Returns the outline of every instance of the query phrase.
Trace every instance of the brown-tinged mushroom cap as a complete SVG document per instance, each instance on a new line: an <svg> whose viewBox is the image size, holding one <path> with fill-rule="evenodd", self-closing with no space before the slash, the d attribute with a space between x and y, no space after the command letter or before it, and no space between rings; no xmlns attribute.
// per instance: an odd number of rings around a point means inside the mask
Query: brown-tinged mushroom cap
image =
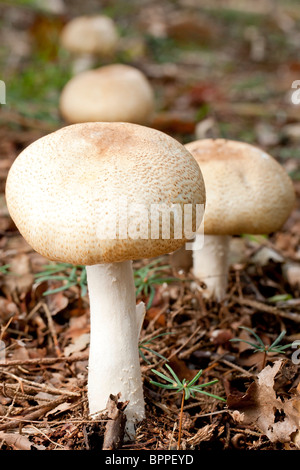
<svg viewBox="0 0 300 470"><path fill-rule="evenodd" d="M65 25L62 31L60 40L63 47L70 52L74 54L82 54L109 55L115 51L119 37L117 29L114 22L111 18L101 15L96 15L94 16L82 16L74 18Z"/></svg>
<svg viewBox="0 0 300 470"><path fill-rule="evenodd" d="M185 243L186 239L175 239L172 235L173 222L171 221L170 239L152 239L149 233L147 239L128 238L112 237L112 221L120 222L120 218L124 218L123 203L140 213L136 203L141 204L149 216L152 204L178 204L183 208L184 204L205 204L205 189L200 169L194 158L179 142L163 133L147 127L126 123L85 123L67 126L32 143L16 159L9 172L6 188L6 198L9 211L20 232L30 245L43 256L55 261L89 265L153 257L176 250ZM136 221L134 214L127 225ZM193 231L197 230L194 222Z"/></svg>
<svg viewBox="0 0 300 470"><path fill-rule="evenodd" d="M82 72L72 78L65 86L61 94L60 103L60 111L64 119L70 124L74 123L95 121L112 122L129 122L139 124L148 124L152 117L154 112L154 94L149 82L143 73L137 69L133 67L121 64L112 64L95 69Z"/></svg>
<svg viewBox="0 0 300 470"><path fill-rule="evenodd" d="M275 159L265 152L249 144L240 142L221 139L202 139L190 143L185 146L196 159L201 169L206 187L206 205L204 221L204 232L213 235L238 235L243 233L260 234L266 234L276 231L283 225L293 208L295 195L292 182L283 168Z"/></svg>

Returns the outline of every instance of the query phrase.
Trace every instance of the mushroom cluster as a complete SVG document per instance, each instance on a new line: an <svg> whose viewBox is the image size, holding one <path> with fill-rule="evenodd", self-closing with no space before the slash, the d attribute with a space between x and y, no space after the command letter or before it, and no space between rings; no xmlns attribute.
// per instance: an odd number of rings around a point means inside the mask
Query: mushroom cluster
<svg viewBox="0 0 300 470"><path fill-rule="evenodd" d="M201 169L205 183L207 200L203 224L204 236L204 247L193 251L193 267L194 275L206 284L207 288L203 291L203 295L220 301L224 299L228 281L228 267L229 243L231 235L252 234L269 234L276 231L282 227L293 209L295 198L294 188L291 180L281 165L270 155L258 148L249 144L236 141L220 139L203 139L188 143L186 147L196 159Z"/></svg>
<svg viewBox="0 0 300 470"><path fill-rule="evenodd" d="M70 125L39 139L27 147L15 160L9 172L6 187L6 199L9 212L20 232L33 249L50 260L86 265L90 307L90 318L91 326L88 377L88 396L90 413L94 415L104 411L110 394L121 394L121 400L130 401L126 409L128 436L133 437L135 433L135 424L144 418L144 401L138 349L138 339L143 318L143 308L136 306L135 290L131 260L153 257L174 251L184 244L195 231L201 220L196 220L196 205L205 205L205 187L199 166L194 158L183 145L160 131L131 123L101 123L97 122ZM186 221L185 205L191 207L189 218L190 236L184 229L181 236L175 235L176 215L169 218L169 233L164 237L162 217L158 219L158 224L153 232L156 218L152 216L152 209L166 206L172 210L175 204L180 210L179 222Z"/></svg>
<svg viewBox="0 0 300 470"><path fill-rule="evenodd" d="M62 91L60 99L60 112L65 121L70 124L84 122L98 121L109 122L127 122L145 125L149 124L153 116L155 107L154 94L151 86L145 75L141 71L134 67L123 64L111 64L95 69L86 71L79 74L72 78L65 86Z"/></svg>

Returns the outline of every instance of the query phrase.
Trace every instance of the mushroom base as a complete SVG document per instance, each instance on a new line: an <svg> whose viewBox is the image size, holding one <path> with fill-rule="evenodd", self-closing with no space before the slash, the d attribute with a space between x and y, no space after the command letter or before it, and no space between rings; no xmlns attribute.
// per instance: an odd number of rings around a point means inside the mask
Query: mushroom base
<svg viewBox="0 0 300 470"><path fill-rule="evenodd" d="M90 303L90 320L91 324L89 365L88 370L88 397L90 414L94 416L105 410L110 394L116 395L120 393L120 401L129 401L125 411L127 420L126 429L129 438L133 438L135 433L135 424L143 419L145 414L143 391L138 348L138 339L141 322L141 317L137 318L136 300L132 264L131 260L125 262L87 266L87 275Z"/></svg>
<svg viewBox="0 0 300 470"><path fill-rule="evenodd" d="M205 235L203 248L199 250L193 250L193 270L194 276L200 280L206 285L206 289L203 290L203 296L206 298L212 298L218 301L222 301L225 296L228 283L229 255L229 250L230 236L222 235Z"/></svg>

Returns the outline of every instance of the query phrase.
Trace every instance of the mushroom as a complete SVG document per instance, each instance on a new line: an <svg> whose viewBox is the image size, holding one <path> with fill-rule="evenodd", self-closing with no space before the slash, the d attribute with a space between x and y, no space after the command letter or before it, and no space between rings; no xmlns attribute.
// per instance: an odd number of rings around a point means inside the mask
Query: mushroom
<svg viewBox="0 0 300 470"><path fill-rule="evenodd" d="M204 296L219 301L224 299L228 282L228 274L229 264L228 260L230 239L231 235L252 234L269 234L280 229L293 209L295 197L292 181L279 163L267 153L249 144L236 141L220 139L205 139L194 141L185 145L199 163L204 178L207 194L207 203L201 228L204 232L204 245L201 249L193 251L193 269L194 275L205 283L207 288L203 292Z"/></svg>
<svg viewBox="0 0 300 470"><path fill-rule="evenodd" d="M82 122L98 121L111 122L129 122L143 125L147 125L151 121L154 111L154 94L149 82L143 73L134 67L121 64L112 64L93 70L86 71L79 74L74 77L67 83L62 91L60 99L60 111L66 122L70 124Z"/></svg>
<svg viewBox="0 0 300 470"><path fill-rule="evenodd" d="M62 47L68 51L74 56L73 69L73 73L75 74L91 68L95 65L97 58L107 58L112 56L115 52L118 44L119 38L117 27L112 19L103 15L96 15L92 16L83 16L77 17L71 20L63 27L60 39Z"/></svg>
<svg viewBox="0 0 300 470"><path fill-rule="evenodd" d="M136 305L132 260L154 257L174 251L192 237L201 221L196 219L197 206L205 204L205 188L198 164L189 152L176 140L157 130L129 123L84 123L67 126L36 141L23 150L11 166L6 183L6 199L9 212L20 232L33 249L50 260L86 265L90 306L90 319L91 325L88 376L88 397L90 414L95 416L105 409L110 394L121 394L122 400L130 400L126 410L128 435L132 438L135 433L135 425L144 418L145 413L138 347L138 338L142 322L141 307ZM164 213L157 219L156 215L160 208L169 210L169 232L164 234ZM187 214L188 225L179 237L177 228ZM171 212L175 206L178 212Z"/></svg>

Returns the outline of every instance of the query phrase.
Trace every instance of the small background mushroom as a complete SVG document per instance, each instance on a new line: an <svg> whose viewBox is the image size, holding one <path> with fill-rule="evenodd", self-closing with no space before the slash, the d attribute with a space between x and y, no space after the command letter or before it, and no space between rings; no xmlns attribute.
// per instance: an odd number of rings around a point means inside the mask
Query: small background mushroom
<svg viewBox="0 0 300 470"><path fill-rule="evenodd" d="M74 77L67 83L62 91L60 99L60 110L62 115L66 122L73 123L96 121L113 122L113 121L134 123L146 125L150 123L153 117L155 107L154 94L151 86L146 77L141 71L134 67L121 64L112 64L93 70L86 71L79 74Z"/></svg>
<svg viewBox="0 0 300 470"><path fill-rule="evenodd" d="M268 234L276 231L281 228L293 209L295 198L293 184L286 172L276 160L265 152L251 145L242 142L220 139L204 139L189 143L185 146L192 154L199 164L204 178L207 195L207 203L204 219L204 245L202 249L193 252L193 267L194 275L205 283L207 288L203 291L204 296L211 297L221 302L225 295L228 281L228 274L229 244L231 235L252 234Z"/></svg>
<svg viewBox="0 0 300 470"><path fill-rule="evenodd" d="M73 66L72 70L74 75L78 73L96 66L97 60L111 58L116 51L119 39L119 34L116 25L112 19L103 15L93 15L91 16L82 16L74 18L67 23L62 30L60 38L62 47L70 53L73 57Z"/></svg>

